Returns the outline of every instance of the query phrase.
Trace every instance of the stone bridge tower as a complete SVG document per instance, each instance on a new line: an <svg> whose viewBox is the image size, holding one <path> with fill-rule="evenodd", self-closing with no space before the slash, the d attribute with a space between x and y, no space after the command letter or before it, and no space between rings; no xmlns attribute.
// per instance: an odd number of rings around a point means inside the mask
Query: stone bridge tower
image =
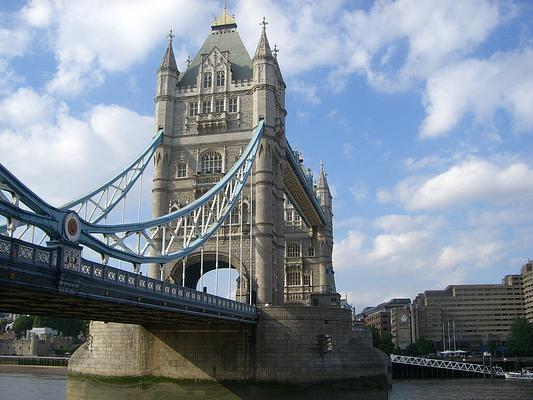
<svg viewBox="0 0 533 400"><path fill-rule="evenodd" d="M181 207L199 197L223 177L235 162L250 139L259 119L265 119L265 131L255 163L253 205L248 187L244 194L243 219L247 223L249 206L254 210L254 251L252 261L247 250L241 260L238 248L238 213L221 229L219 245L219 268L232 268L244 271L241 280L243 292L236 295L243 301L248 301L250 294L248 287L250 264L253 263L254 300L259 304L279 304L283 303L285 245L283 213L283 162L285 155L285 85L275 56L272 52L266 34L266 20L262 25L262 30L255 54L251 59L239 35L234 17L229 16L225 7L223 14L216 19L206 40L194 58L187 60L187 69L182 73L178 70L172 47L173 34L169 34L168 46L157 74L156 109L156 127L165 131L164 139L154 158L153 199L152 213L155 218ZM194 288L200 278L200 256L198 252L183 260L164 266L163 277ZM215 268L215 250L212 239L204 248L204 273ZM150 267L150 276L160 277L159 265ZM249 247L249 235L243 235L244 249Z"/></svg>

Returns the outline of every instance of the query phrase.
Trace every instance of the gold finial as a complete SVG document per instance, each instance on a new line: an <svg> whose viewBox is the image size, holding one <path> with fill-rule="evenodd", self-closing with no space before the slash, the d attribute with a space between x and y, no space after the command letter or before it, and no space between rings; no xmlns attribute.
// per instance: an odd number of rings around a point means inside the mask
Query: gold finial
<svg viewBox="0 0 533 400"><path fill-rule="evenodd" d="M222 13L219 17L215 17L212 27L218 27L228 25L236 25L235 19L235 15L229 15L227 9L227 3L228 2L224 1L224 5Z"/></svg>

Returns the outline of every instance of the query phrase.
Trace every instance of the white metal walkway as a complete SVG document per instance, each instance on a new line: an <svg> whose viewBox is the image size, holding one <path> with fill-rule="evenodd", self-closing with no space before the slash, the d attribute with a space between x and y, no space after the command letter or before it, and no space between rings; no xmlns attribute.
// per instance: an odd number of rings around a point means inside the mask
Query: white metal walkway
<svg viewBox="0 0 533 400"><path fill-rule="evenodd" d="M477 373L482 374L491 374L491 370L496 375L504 376L504 372L502 368L497 366L485 366L478 364L474 364L462 362L442 360L398 355L390 354L391 362L401 364L428 367Z"/></svg>

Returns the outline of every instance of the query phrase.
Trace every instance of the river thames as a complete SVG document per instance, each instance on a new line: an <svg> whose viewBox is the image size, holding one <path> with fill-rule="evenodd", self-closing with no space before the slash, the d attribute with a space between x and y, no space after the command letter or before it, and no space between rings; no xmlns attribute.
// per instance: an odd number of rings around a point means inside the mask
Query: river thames
<svg viewBox="0 0 533 400"><path fill-rule="evenodd" d="M150 378L135 383L113 384L101 382L96 379L67 379L64 370L40 370L33 372L0 372L0 394L2 399L32 400L55 400L59 399L78 400L119 400L134 399L145 400L186 399L214 399L218 400L249 399L349 399L372 400L421 400L425 399L438 400L533 400L533 382L513 382L502 380L463 379L415 380L404 380L394 381L391 390L353 391L338 391L324 390L314 385L290 389L250 385L241 385L229 388L219 384L177 384Z"/></svg>

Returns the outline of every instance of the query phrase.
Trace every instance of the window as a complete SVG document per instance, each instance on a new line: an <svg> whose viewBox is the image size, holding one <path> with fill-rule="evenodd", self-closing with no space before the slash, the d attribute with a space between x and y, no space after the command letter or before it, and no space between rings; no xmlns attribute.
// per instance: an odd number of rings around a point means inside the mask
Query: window
<svg viewBox="0 0 533 400"><path fill-rule="evenodd" d="M311 244L310 247L308 249L308 256L310 257L314 257L315 255L315 250L313 246Z"/></svg>
<svg viewBox="0 0 533 400"><path fill-rule="evenodd" d="M303 280L304 287L305 286L311 286L311 276L309 275L304 275Z"/></svg>
<svg viewBox="0 0 533 400"><path fill-rule="evenodd" d="M202 112L203 114L207 114L211 112L211 101L204 101L202 104Z"/></svg>
<svg viewBox="0 0 533 400"><path fill-rule="evenodd" d="M219 99L215 101L215 112L223 112L224 110L224 101L223 99Z"/></svg>
<svg viewBox="0 0 533 400"><path fill-rule="evenodd" d="M204 73L204 79L203 84L204 88L207 88L212 86L212 75L209 71L208 73Z"/></svg>
<svg viewBox="0 0 533 400"><path fill-rule="evenodd" d="M301 284L300 277L300 272L288 272L287 275L287 285L290 286L297 286Z"/></svg>
<svg viewBox="0 0 533 400"><path fill-rule="evenodd" d="M228 109L229 113L236 113L237 111L237 98L229 98L229 100Z"/></svg>
<svg viewBox="0 0 533 400"><path fill-rule="evenodd" d="M202 174L213 174L222 172L222 157L219 152L213 151L205 153L202 157Z"/></svg>
<svg viewBox="0 0 533 400"><path fill-rule="evenodd" d="M292 258L301 256L301 251L300 244L296 242L289 242L287 246L287 257Z"/></svg>
<svg viewBox="0 0 533 400"><path fill-rule="evenodd" d="M286 215L286 221L288 222L292 222L293 220L293 211L291 210L287 210Z"/></svg>
<svg viewBox="0 0 533 400"><path fill-rule="evenodd" d="M198 113L198 103L196 102L192 102L190 103L189 104L189 116L196 116Z"/></svg>
<svg viewBox="0 0 533 400"><path fill-rule="evenodd" d="M182 178L187 176L187 166L185 162L180 162L177 164L177 168L176 175L178 178Z"/></svg>
<svg viewBox="0 0 533 400"><path fill-rule="evenodd" d="M225 75L224 71L218 71L217 74L217 86L220 87L225 85Z"/></svg>

